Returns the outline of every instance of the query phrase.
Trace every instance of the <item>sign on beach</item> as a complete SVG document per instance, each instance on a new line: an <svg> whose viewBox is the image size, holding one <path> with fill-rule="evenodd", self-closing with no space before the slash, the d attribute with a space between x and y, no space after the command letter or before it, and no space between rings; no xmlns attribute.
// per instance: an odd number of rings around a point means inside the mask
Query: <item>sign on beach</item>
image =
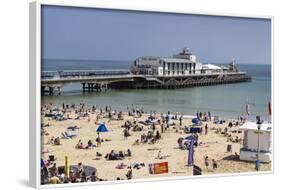
<svg viewBox="0 0 281 190"><path fill-rule="evenodd" d="M155 163L149 164L149 173L152 174L159 174L168 173L168 162L163 162L159 163Z"/></svg>

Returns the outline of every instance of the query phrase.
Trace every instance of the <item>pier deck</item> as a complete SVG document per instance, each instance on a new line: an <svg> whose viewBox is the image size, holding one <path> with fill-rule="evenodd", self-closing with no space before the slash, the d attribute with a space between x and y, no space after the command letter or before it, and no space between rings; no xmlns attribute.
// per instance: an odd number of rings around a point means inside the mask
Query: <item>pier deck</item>
<svg viewBox="0 0 281 190"><path fill-rule="evenodd" d="M111 88L115 89L126 88L140 89L145 88L164 88L162 89L181 88L214 85L221 84L243 82L251 81L251 77L244 72L226 72L222 73L202 74L176 75L161 76L149 75L139 75L133 74L128 71L123 70L119 72L115 71L106 71L105 74L100 73L98 74L94 74L93 75L94 71L89 72L83 71L80 75L78 71L64 71L64 73L59 75L52 71L49 73L45 71L41 77L41 95L54 95L56 91L59 96L63 90L63 86L73 83L80 83L82 87L83 92L103 91Z"/></svg>

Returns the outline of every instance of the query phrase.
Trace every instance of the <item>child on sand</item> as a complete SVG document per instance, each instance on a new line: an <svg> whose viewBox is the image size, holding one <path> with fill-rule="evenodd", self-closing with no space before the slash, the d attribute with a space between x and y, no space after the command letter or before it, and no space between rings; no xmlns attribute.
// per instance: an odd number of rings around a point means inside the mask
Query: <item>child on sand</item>
<svg viewBox="0 0 281 190"><path fill-rule="evenodd" d="M161 148L158 152L157 159L162 159L163 158L161 150Z"/></svg>

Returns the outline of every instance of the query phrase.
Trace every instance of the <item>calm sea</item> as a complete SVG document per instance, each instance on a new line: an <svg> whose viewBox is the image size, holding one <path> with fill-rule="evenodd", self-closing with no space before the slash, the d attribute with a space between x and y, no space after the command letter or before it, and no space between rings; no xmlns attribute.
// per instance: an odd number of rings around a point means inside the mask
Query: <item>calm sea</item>
<svg viewBox="0 0 281 190"><path fill-rule="evenodd" d="M155 89L143 90L112 90L104 92L81 93L81 84L72 84L64 87L64 93L60 96L46 96L42 97L42 103L52 103L56 105L60 105L64 102L65 104L78 103L82 102L89 106L96 105L111 105L113 109L120 109L125 110L127 106L133 104L143 106L144 110L148 112L152 111L165 112L169 111L182 113L191 115L199 111L206 112L210 111L214 115L219 115L228 118L237 118L238 115L245 114L245 107L248 102L250 105L251 118L257 115L261 115L264 120L268 120L268 103L271 99L271 64L260 65L250 64L237 64L238 68L249 73L253 77L251 82L210 86L168 90ZM92 61L70 60L42 60L42 70L72 70L95 69L127 69L132 65L132 61Z"/></svg>

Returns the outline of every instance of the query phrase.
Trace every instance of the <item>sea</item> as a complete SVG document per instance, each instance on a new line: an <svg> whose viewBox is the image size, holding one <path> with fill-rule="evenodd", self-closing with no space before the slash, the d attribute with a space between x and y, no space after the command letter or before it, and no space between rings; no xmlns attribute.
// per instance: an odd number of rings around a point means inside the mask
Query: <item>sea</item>
<svg viewBox="0 0 281 190"><path fill-rule="evenodd" d="M269 120L268 108L268 104L271 100L271 64L237 64L238 69L246 72L252 76L252 81L248 82L229 84L210 86L175 89L112 89L106 92L99 92L83 93L81 84L74 84L66 85L61 96L41 96L42 104L51 103L58 106L63 104L82 103L89 107L95 105L101 106L110 105L113 109L127 111L127 106L131 107L132 105L142 107L148 113L155 111L166 114L169 110L172 114L176 112L186 115L194 115L198 112L211 112L212 115L217 115L223 118L237 118L238 116L246 114L246 106L248 103L250 115L249 118L254 119L256 115L260 115L263 120ZM90 69L94 70L107 69L129 69L132 65L134 61L94 60L72 60L50 59L42 59L41 70L46 71L77 70L86 70Z"/></svg>

